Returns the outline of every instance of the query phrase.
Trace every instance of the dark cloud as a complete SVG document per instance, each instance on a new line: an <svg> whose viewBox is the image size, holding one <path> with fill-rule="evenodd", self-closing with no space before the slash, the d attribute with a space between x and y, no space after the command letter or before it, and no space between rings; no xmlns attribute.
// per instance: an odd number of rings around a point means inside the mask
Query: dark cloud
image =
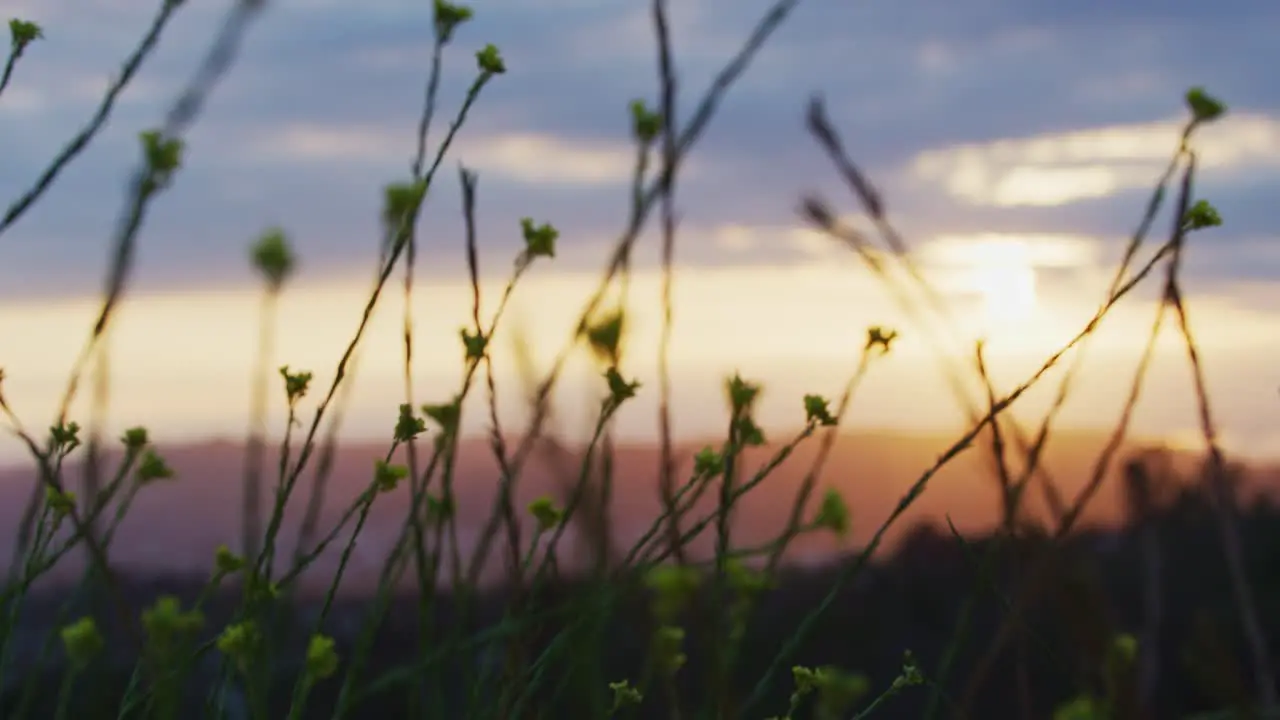
<svg viewBox="0 0 1280 720"><path fill-rule="evenodd" d="M694 156L695 173L681 182L680 215L685 225L787 224L802 191L818 190L849 212L856 210L803 128L804 104L820 91L854 155L887 192L892 210L912 236L968 231L1071 232L1121 238L1133 228L1147 191L1123 191L1106 198L1047 208L978 208L908 182L904 169L917 153L930 148L1177 117L1186 85L1203 84L1230 101L1234 111L1280 112L1280 89L1270 77L1280 58L1271 30L1280 20L1280 6L1243 0L1206 4L1186 0L1113 4L904 0L893 3L803 3L731 93ZM380 186L406 175L430 57L430 3L390 1L353 4L296 0L275 3L252 31L242 57L191 134L189 160L176 186L159 200L142 236L140 286L246 283L245 246L266 226L281 224L295 235L309 272L336 273L373 263ZM475 74L473 52L486 41L500 45L511 70L486 89L461 136L477 141L515 132L626 145L628 100L657 93L646 8L566 1L477 4L477 17L448 50L434 137L438 142ZM207 45L218 14L195 5L185 9L103 134L36 209L0 241L0 296L64 294L97 288L140 130L155 124ZM100 2L83 12L62 0L36 6L49 38L20 62L13 89L38 96L42 105L22 110L0 96L0 132L6 138L0 197L13 198L92 110L95 93L146 26L144 4ZM520 244L515 224L525 215L551 220L562 228L567 263L586 264L620 229L627 207L625 182L565 184L517 181L488 170L482 174L479 219L487 266L504 266ZM683 116L766 6L762 1L703 0L679 4L674 20ZM1270 231L1272 172L1221 185L1212 194L1230 222L1216 237L1223 253L1193 271L1211 279L1277 277L1280 269L1258 259L1255 239ZM359 158L289 160L262 151L272 132L300 126L371 131L391 148ZM426 272L460 272L462 231L454 158L446 161L427 216ZM783 262L798 255L785 245L732 254L703 242L680 251L690 263Z"/></svg>

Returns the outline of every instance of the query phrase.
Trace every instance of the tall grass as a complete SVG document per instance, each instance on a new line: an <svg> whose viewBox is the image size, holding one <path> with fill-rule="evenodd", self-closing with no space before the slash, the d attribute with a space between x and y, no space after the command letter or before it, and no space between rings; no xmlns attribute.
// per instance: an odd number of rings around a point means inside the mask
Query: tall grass
<svg viewBox="0 0 1280 720"><path fill-rule="evenodd" d="M67 602L41 653L65 656L54 714L66 717L367 717L371 697L399 693L411 717L525 718L571 711L585 718L627 717L640 712L675 718L864 717L887 711L901 692L926 693L925 717L967 717L1005 645L1016 642L1020 656L1044 649L1023 615L1059 564L1059 549L1110 472L1138 403L1156 339L1171 312L1193 369L1215 513L1260 715L1277 718L1274 671L1242 556L1235 508L1179 276L1189 234L1221 221L1195 190L1194 132L1223 113L1223 105L1197 88L1186 95L1191 115L1092 320L1024 382L1002 392L993 386L980 344L968 363L939 351L958 338L954 312L922 276L908 240L895 229L879 193L849 156L819 97L809 106L808 128L873 226L874 237L842 224L826 199L804 197L800 217L858 255L931 346L971 425L914 483L861 551L841 565L824 597L795 621L794 631L757 678L741 683L747 622L762 597L775 590L785 550L803 534L847 532L850 512L840 494L820 483L836 434L859 389L880 363L891 362L896 330L872 327L834 404L817 394L795 399L806 423L761 467L748 468L746 450L766 444L754 414L762 386L737 374L725 382L728 411L724 443L678 459L671 428L670 356L677 228L674 206L681 167L737 81L800 0L776 1L679 125L677 81L665 0L651 0L659 86L655 105L638 100L630 107L635 156L629 210L607 265L571 336L546 370L526 366L532 419L518 435L499 423L491 344L513 290L532 266L556 260L559 232L546 218L526 218L519 229L525 242L493 314L483 316L475 219L480 179L466 168L459 170L473 313L459 337L464 364L459 384L425 405L411 380L416 335L412 307L421 209L432 200L438 170L470 113L483 110L485 90L507 70L498 48L488 44L474 54L475 78L445 131L434 134L441 70L471 9L435 0L432 55L409 175L385 186L377 265L368 301L328 387L316 390L310 371L274 367L274 309L296 262L285 231L268 229L250 251L265 286L243 491L244 530L239 549L220 548L200 598L186 607L170 596L141 609L129 600L110 558L115 532L138 494L174 475L141 427L124 434L124 457L110 477L101 477L101 425L107 402L108 334L133 272L141 230L154 203L181 177L185 138L267 3L239 0L229 12L198 71L158 128L141 133L142 157L116 228L101 306L47 434L29 429L0 394L0 409L39 469L0 604L0 681L21 688L7 718L37 717L38 674L14 667L14 637L32 586L73 549L83 548L90 561L75 595L90 593L92 603ZM842 592L864 572L887 533L925 491L937 471L982 439L1001 500L999 539L979 553L954 532L973 562L973 585L943 658L928 668L906 649L895 680L877 687L850 668L796 666L795 657ZM1040 461L1092 335L1122 298L1162 270L1164 294L1123 410L1084 490L1068 500ZM320 526L332 463L368 323L401 272L403 394L385 456L374 465L367 486L328 529ZM615 549L609 521L616 414L638 391L659 393L660 462L654 477L664 510L634 546ZM330 616L357 539L382 496L407 486L408 503L354 643L337 643ZM1060 717L1145 717L1159 682L1154 630L1140 639L1119 635L1100 660L1107 681L1063 705ZM464 401L483 392L500 483L473 554L461 557L456 478ZM975 667L957 667L977 598L994 590L993 560L1015 538L1037 536L1022 503L1036 481L1054 516L1039 553L1020 562L1002 626ZM732 533L734 508L802 444L821 443L778 536L760 547L742 547ZM117 98L151 54L181 1L165 0L91 120L2 216L0 235L16 224L106 125ZM657 349L627 346L627 299L634 250L655 209L661 231L662 327ZM586 347L597 361L599 397L592 432L580 454L565 449L554 438L551 397L571 354ZM374 674L371 659L397 589L407 577L417 587L416 652L402 667ZM331 547L342 557L301 643L294 635L297 581ZM551 448L566 480L560 494L517 508L515 490L530 460ZM95 367L84 490L78 497L63 466L80 446L82 428L67 415L90 364ZM605 665L611 621L640 616L645 662L621 676ZM1008 410L1058 365L1066 365L1052 406L1029 435ZM270 491L264 499L266 407L271 386L284 393L289 415ZM495 552L503 560L509 592L497 623L482 623L478 583ZM39 26L14 19L1 94L43 34ZM556 550L575 524L596 551L584 574L569 579ZM626 371L626 359L639 350L658 353L658 388L641 387ZM85 698L123 659L132 666L126 684L106 705ZM1160 624L1159 543L1149 542L1148 622ZM292 558L278 552L286 508L305 506ZM212 626L206 612L213 596L230 588L239 600L230 617ZM1148 503L1141 465L1129 467L1132 514L1141 517ZM1175 193L1168 234L1154 244L1148 238L1169 192ZM689 544L709 531L716 549L710 562L692 559ZM1020 670L1012 691L1030 708L1030 681ZM1126 694L1118 677L1140 666L1139 690ZM452 615L442 623L438 587L449 588ZM962 693L948 691L957 672L968 677ZM974 398L967 383L977 378L986 396ZM696 510L703 497L716 499L709 513Z"/></svg>

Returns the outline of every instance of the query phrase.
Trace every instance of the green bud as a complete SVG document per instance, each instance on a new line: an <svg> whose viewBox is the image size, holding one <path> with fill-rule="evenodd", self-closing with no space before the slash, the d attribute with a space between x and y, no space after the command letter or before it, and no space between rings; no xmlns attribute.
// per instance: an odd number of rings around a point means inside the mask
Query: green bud
<svg viewBox="0 0 1280 720"><path fill-rule="evenodd" d="M227 626L216 641L216 646L219 651L234 663L242 670L246 669L256 651L260 638L260 634L252 621L246 621Z"/></svg>
<svg viewBox="0 0 1280 720"><path fill-rule="evenodd" d="M817 515L813 524L818 527L830 530L838 536L842 537L846 535L849 529L850 520L847 506L842 496L837 490L830 488L825 492Z"/></svg>
<svg viewBox="0 0 1280 720"><path fill-rule="evenodd" d="M477 63L481 72L490 75L496 75L505 73L506 69L504 62L497 47L492 44L488 44L481 50L476 53Z"/></svg>
<svg viewBox="0 0 1280 720"><path fill-rule="evenodd" d="M251 249L251 255L254 266L265 279L272 290L278 290L294 269L296 260L284 231L278 228L274 228L265 232Z"/></svg>
<svg viewBox="0 0 1280 720"><path fill-rule="evenodd" d="M157 480L166 479L171 479L176 475L173 470L154 450L148 449L140 460L136 473L137 480L141 484L147 484Z"/></svg>
<svg viewBox="0 0 1280 720"><path fill-rule="evenodd" d="M488 339L482 332L478 330L473 333L464 327L460 332L464 347L465 357L468 361L478 361L484 358L488 343Z"/></svg>
<svg viewBox="0 0 1280 720"><path fill-rule="evenodd" d="M182 140L177 138L164 138L158 129L140 133L140 140L143 146L147 174L143 182L143 191L148 194L167 187L174 173L180 168L183 156L184 144Z"/></svg>
<svg viewBox="0 0 1280 720"><path fill-rule="evenodd" d="M546 495L531 502L527 509L531 516L535 518L540 532L551 530L560 524L563 518L563 512L556 507L552 499Z"/></svg>
<svg viewBox="0 0 1280 720"><path fill-rule="evenodd" d="M865 346L866 350L880 349L884 354L890 351L892 342L898 338L898 331L889 329L878 326L873 326L867 330L867 340Z"/></svg>
<svg viewBox="0 0 1280 720"><path fill-rule="evenodd" d="M406 403L399 406L399 414L394 433L394 438L397 443L409 442L426 431L425 419L415 416L411 405Z"/></svg>
<svg viewBox="0 0 1280 720"><path fill-rule="evenodd" d="M640 386L639 381L626 381L615 367L610 367L604 374L609 389L610 395L606 401L606 409L614 410L625 401L635 396L637 390Z"/></svg>
<svg viewBox="0 0 1280 720"><path fill-rule="evenodd" d="M696 478L702 479L716 476L724 472L725 462L724 454L708 446L703 448L695 457L694 473Z"/></svg>
<svg viewBox="0 0 1280 720"><path fill-rule="evenodd" d="M1211 204L1204 200L1199 200L1185 212L1182 222L1183 230L1189 232L1222 225L1222 219L1219 213Z"/></svg>
<svg viewBox="0 0 1280 720"><path fill-rule="evenodd" d="M1221 101L1207 94L1202 87L1192 87L1185 95L1186 105L1191 110L1195 123L1210 122L1219 118L1226 112L1226 107Z"/></svg>
<svg viewBox="0 0 1280 720"><path fill-rule="evenodd" d="M434 24L437 37L440 43L448 43L456 28L469 20L473 17L473 10L469 7L455 4L441 0L435 0L434 7Z"/></svg>
<svg viewBox="0 0 1280 720"><path fill-rule="evenodd" d="M624 707L639 705L643 700L643 696L641 692L633 686L626 680L608 683L608 687L613 692L613 701L611 714L615 714Z"/></svg>
<svg viewBox="0 0 1280 720"><path fill-rule="evenodd" d="M279 373L285 382L286 396L291 407L305 396L309 388L309 384L313 376L311 372L304 371L300 372L290 372L289 367L286 365L279 368Z"/></svg>
<svg viewBox="0 0 1280 720"><path fill-rule="evenodd" d="M831 414L829 408L829 401L819 395L814 394L804 395L804 403L807 421L813 423L823 426L833 426L837 424L836 420Z"/></svg>
<svg viewBox="0 0 1280 720"><path fill-rule="evenodd" d="M555 258L555 244L560 232L549 224L534 225L533 219L525 217L521 220L522 232L526 247L525 252L525 258L532 259L538 257Z"/></svg>
<svg viewBox="0 0 1280 720"><path fill-rule="evenodd" d="M748 412L758 397L761 391L761 386L757 383L748 382L742 378L740 374L736 373L726 382L726 390L731 410L735 415Z"/></svg>
<svg viewBox="0 0 1280 720"><path fill-rule="evenodd" d="M375 472L374 487L377 492L385 493L394 491L401 480L408 476L408 468L402 465L390 464L378 458L375 462Z"/></svg>
<svg viewBox="0 0 1280 720"><path fill-rule="evenodd" d="M73 492L47 485L45 485L45 496L46 504L57 520L72 514L76 507L76 496Z"/></svg>
<svg viewBox="0 0 1280 720"><path fill-rule="evenodd" d="M44 38L42 29L37 23L14 18L9 21L9 25L11 36L11 47L13 55L20 55L28 45L38 39Z"/></svg>
<svg viewBox="0 0 1280 720"><path fill-rule="evenodd" d="M149 441L148 432L145 427L137 427L126 430L120 441L130 450L139 450L146 446Z"/></svg>
<svg viewBox="0 0 1280 720"><path fill-rule="evenodd" d="M443 404L426 404L421 407L423 414L437 424L444 435L448 436L456 433L459 427L461 414L461 398L455 398L452 402Z"/></svg>
<svg viewBox="0 0 1280 720"><path fill-rule="evenodd" d="M642 100L636 99L629 104L632 118L632 131L635 138L641 142L647 144L653 141L661 131L663 125L661 115L648 109Z"/></svg>
<svg viewBox="0 0 1280 720"><path fill-rule="evenodd" d="M310 639L307 650L306 661L306 672L309 679L324 679L331 676L337 671L339 660L333 638L319 634L315 634Z"/></svg>
<svg viewBox="0 0 1280 720"><path fill-rule="evenodd" d="M244 558L232 552L227 545L223 544L218 547L215 552L215 565L217 572L223 575L228 575L239 571L244 567L245 563Z"/></svg>
<svg viewBox="0 0 1280 720"><path fill-rule="evenodd" d="M98 654L104 649L105 642L94 621L91 617L84 617L64 627L60 634L65 651L72 665L78 669L83 669Z"/></svg>
<svg viewBox="0 0 1280 720"><path fill-rule="evenodd" d="M682 651L683 642L685 637L685 631L681 628L668 625L664 625L658 629L655 639L654 660L660 671L669 676L674 676L688 659Z"/></svg>

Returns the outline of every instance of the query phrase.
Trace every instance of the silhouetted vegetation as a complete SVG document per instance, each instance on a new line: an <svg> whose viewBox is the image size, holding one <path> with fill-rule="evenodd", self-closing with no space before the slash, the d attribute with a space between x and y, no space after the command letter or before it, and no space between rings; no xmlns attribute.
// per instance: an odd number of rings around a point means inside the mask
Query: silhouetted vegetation
<svg viewBox="0 0 1280 720"><path fill-rule="evenodd" d="M899 672L904 650L911 651L925 676L932 677L960 627L968 627L952 662L957 669L942 691L944 714L952 716L968 698L967 718L1046 717L1085 688L1102 696L1115 681L1121 704L1139 708L1138 693L1150 693L1145 712L1124 717L1173 718L1234 708L1245 718L1255 691L1247 682L1247 654L1231 598L1210 507L1196 478L1160 477L1157 503L1133 507L1130 522L1121 529L1084 530L1055 545L1041 527L964 539L944 526L917 525L894 554L868 567L857 583L838 592L808 638L796 650L794 664L814 667L830 665L865 675L873 688L888 685ZM523 635L529 657L548 656L528 702L532 717L590 717L588 698L575 690L582 682L641 676L649 649L649 595L633 573L615 579L600 655L556 652L555 639L573 628L575 598L596 597L568 580L550 585L531 611L549 615ZM444 670L440 701L450 717L466 717L471 687L488 693L484 679L511 649L512 637L442 649L424 659L417 646L417 598L400 596L393 601L365 671L371 689L385 688L360 699L355 718L406 717L407 686L428 676L405 669L427 661ZM809 611L821 602L850 558L816 569L783 568L774 588L764 591L750 617L733 683L735 697L745 698ZM1277 607L1280 597L1280 509L1263 498L1242 509L1239 527L1260 606ZM302 648L318 601L297 598L277 609L283 639L272 717L284 717ZM78 680L75 718L114 717L135 659L119 654L108 671ZM466 624L461 640L499 626L511 593L493 590L480 597L470 618L446 594L434 604L437 627ZM139 608L168 593L190 606L204 587L204 578L133 578L128 579L130 603ZM1014 641L993 658L984 679L968 671L981 665L1026 580L1037 566L1047 567L1017 626ZM345 596L323 629L337 639L342 657L349 657L370 599ZM48 591L30 598L21 633L34 642L52 632L52 613L71 598L68 592ZM1136 663L1120 679L1108 677L1107 658L1114 636L1127 633L1141 639ZM921 718L932 688L927 684L904 692L880 710L882 717ZM790 672L776 677L756 711L761 718L784 711L793 688ZM63 673L51 666L32 701L33 717L50 717ZM689 623L687 678L703 677L707 659L704 633ZM211 628L228 622L239 597L224 592L207 605ZM215 664L207 664L189 678L189 703L203 703ZM328 717L337 687L321 685L305 717ZM638 717L671 717L663 697L655 694L641 705ZM692 682L677 682L685 707L698 707L703 688ZM1264 614L1266 640L1280 650L1280 615ZM9 689L1 706L7 715L19 700L20 692ZM1165 558L1152 576L1153 547ZM980 577L976 601L969 607L975 576ZM692 608L710 601L708 593L700 593Z"/></svg>

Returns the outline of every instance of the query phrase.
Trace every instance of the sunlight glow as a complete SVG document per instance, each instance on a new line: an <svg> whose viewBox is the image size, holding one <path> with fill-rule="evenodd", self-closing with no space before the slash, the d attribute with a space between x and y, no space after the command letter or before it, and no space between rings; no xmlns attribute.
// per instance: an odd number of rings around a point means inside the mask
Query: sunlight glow
<svg viewBox="0 0 1280 720"><path fill-rule="evenodd" d="M1037 316L1039 304L1038 283L1038 269L1046 266L1073 265L1081 259L1079 250L1068 242L1001 235L983 235L970 237L941 237L923 248L924 259L930 267L948 274L953 291L978 301L977 316L969 330L989 339L1016 332Z"/></svg>
<svg viewBox="0 0 1280 720"><path fill-rule="evenodd" d="M853 425L953 431L963 421L938 370L925 333L896 307L877 278L843 255L786 266L684 267L675 286L676 315L670 358L674 397L679 398L676 437L713 437L723 428L722 380L736 370L768 387L759 412L764 427L791 428L803 417L798 400L805 393L837 394L857 361L869 325L885 325L903 331L890 361L878 364L851 417ZM142 423L166 438L239 437L245 425L259 298L251 289L134 294L127 299L112 330L112 418L121 428ZM991 377L1003 389L1021 381L1083 326L1107 280L1096 271L1097 240L1063 235L959 235L937 238L919 248L924 272L946 301L965 311L964 341L987 337ZM0 302L0 337L40 339L2 348L6 400L34 428L53 414L75 357L97 312L96 300L85 298L43 302ZM1226 430L1251 439L1274 430L1274 404L1259 402L1257 387L1273 374L1265 341L1278 333L1275 316L1224 298L1196 295L1194 321ZM511 346L511 330L518 327L530 342L533 365L545 372L571 335L581 304L598 288L593 272L533 272L512 297L509 320L494 338L494 367L503 423L522 427L526 406ZM301 280L281 298L275 362L316 372L316 387L327 387L369 293L367 278L344 281ZM471 287L464 281L434 278L415 297L415 402L432 402L454 391L462 361L457 329L470 322ZM1085 426L1113 418L1128 374L1114 370L1135 363L1151 320L1150 302L1131 301L1117 307L1094 340L1079 394L1064 411L1064 423ZM347 413L354 436L383 438L396 404L403 401L399 302L387 301L366 330L357 388ZM1182 349L1170 339L1157 347L1159 376L1135 420L1135 431L1159 434L1194 424L1194 408L1185 390ZM556 397L558 423L574 436L589 423L601 389L599 371L583 352L571 355ZM619 437L650 440L658 401L656 354L642 350L627 358L626 370L646 389L619 414ZM661 273L637 268L631 284L629 347L644 349L659 345ZM481 282L486 317L507 281L497 277ZM489 420L483 404L468 412L466 432L484 432ZM1018 411L1032 414L1053 399L1030 391ZM284 403L274 396L268 426L285 427ZM1067 285L1042 271L1052 268L1078 270ZM82 390L72 415L83 416L89 392ZM0 454L23 451L16 442L0 442ZM957 350L971 359L971 342Z"/></svg>
<svg viewBox="0 0 1280 720"><path fill-rule="evenodd" d="M995 331L1024 323L1034 316L1037 304L1037 271L1030 261L1030 255L1024 242L1012 240L976 244L973 250L971 280L982 299L984 323L989 331Z"/></svg>

